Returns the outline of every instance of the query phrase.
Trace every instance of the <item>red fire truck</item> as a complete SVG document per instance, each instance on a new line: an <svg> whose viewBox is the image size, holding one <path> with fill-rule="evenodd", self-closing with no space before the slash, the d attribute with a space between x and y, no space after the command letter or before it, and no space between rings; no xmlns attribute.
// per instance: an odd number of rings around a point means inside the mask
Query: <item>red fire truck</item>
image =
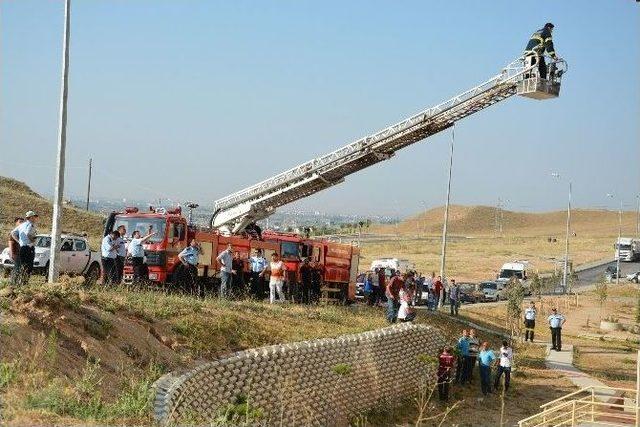
<svg viewBox="0 0 640 427"><path fill-rule="evenodd" d="M220 267L216 259L218 254L226 249L228 243L233 244L233 250L238 252L245 261L250 257L253 249L262 249L267 260L275 252L283 258L289 272L288 281L300 282L299 269L302 258L306 257L317 264L322 271L322 290L327 298L347 302L355 301L355 286L358 269L359 249L355 246L332 242L322 239L306 238L297 234L266 231L262 233L262 239L252 238L245 234L239 235L226 235L215 229L194 227L188 224L179 207L174 209L152 208L145 212L133 207L120 212L111 213L106 223L104 235L122 225L126 228L126 236L130 236L136 230L145 235L150 229L157 232L144 246L150 281L159 284L175 284L174 274L179 263L178 255L194 237L200 242L203 250L199 260L198 274L204 285L216 289L220 282L219 277ZM133 272L131 266L125 265L124 281L131 281ZM244 262L248 273L249 262Z"/></svg>

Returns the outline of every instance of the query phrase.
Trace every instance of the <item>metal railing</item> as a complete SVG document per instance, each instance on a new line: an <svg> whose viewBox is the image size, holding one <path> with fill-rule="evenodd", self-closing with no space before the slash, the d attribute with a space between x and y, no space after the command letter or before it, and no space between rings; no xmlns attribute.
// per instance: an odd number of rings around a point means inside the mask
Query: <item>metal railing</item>
<svg viewBox="0 0 640 427"><path fill-rule="evenodd" d="M542 411L518 422L518 427L545 427L578 426L582 424L610 426L630 425L639 426L638 413L638 396L636 390L630 389L599 386L591 386L563 396L540 406ZM624 396L628 393L636 399L634 404L624 404ZM620 400L621 398L623 403L611 403Z"/></svg>

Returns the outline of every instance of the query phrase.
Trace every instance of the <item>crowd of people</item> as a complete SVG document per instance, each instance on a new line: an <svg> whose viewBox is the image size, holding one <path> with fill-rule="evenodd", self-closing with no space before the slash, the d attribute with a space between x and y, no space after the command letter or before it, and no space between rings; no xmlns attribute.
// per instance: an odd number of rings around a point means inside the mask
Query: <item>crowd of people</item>
<svg viewBox="0 0 640 427"><path fill-rule="evenodd" d="M473 329L468 330L464 329L455 347L447 346L442 349L438 358L437 385L440 400L448 400L451 383L463 386L470 386L475 383L474 372L477 366L480 390L485 397L500 389L503 375L504 393L508 391L510 385L511 371L514 355L513 350L507 341L503 341L501 346L497 353L490 348L490 344L486 341L481 342Z"/></svg>
<svg viewBox="0 0 640 427"><path fill-rule="evenodd" d="M245 261L238 251L233 251L233 246L229 243L226 248L216 258L220 266L220 287L219 298L242 297L248 297L256 299L263 299L268 297L270 304L288 301L305 304L319 303L320 298L322 277L323 273L322 266L305 258L300 263L299 271L290 271L278 253L272 253L269 262L265 257L262 249L254 249L252 255ZM197 239L192 239L189 246L179 253L178 258L181 263L177 269L176 276L178 284L187 289L197 288L197 268L199 255L203 253L202 248ZM299 280L294 279L299 275Z"/></svg>
<svg viewBox="0 0 640 427"><path fill-rule="evenodd" d="M415 317L415 304L424 301L429 311L435 311L446 302L449 306L451 315L458 316L461 302L461 291L455 280L451 279L448 286L443 283L442 277L432 273L431 277L426 277L413 271L402 273L396 270L388 278L386 268L378 268L367 273L364 278L364 296L368 305L375 306L385 302L387 309L387 320L391 323L412 321Z"/></svg>

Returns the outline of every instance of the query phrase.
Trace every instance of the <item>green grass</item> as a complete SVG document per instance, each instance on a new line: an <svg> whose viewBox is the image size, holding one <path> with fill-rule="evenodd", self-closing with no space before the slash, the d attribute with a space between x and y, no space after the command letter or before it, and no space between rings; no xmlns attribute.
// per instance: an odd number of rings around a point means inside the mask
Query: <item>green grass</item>
<svg viewBox="0 0 640 427"><path fill-rule="evenodd" d="M99 361L92 362L88 361L79 380L70 384L59 378L54 378L46 387L35 389L28 393L24 402L25 408L61 416L87 421L98 422L103 421L110 422L116 420L136 420L150 423L150 410L153 399L153 393L152 384L162 373L161 367L152 363L142 378L124 377L121 386L123 391L114 402L105 402L100 394L101 379L99 371Z"/></svg>

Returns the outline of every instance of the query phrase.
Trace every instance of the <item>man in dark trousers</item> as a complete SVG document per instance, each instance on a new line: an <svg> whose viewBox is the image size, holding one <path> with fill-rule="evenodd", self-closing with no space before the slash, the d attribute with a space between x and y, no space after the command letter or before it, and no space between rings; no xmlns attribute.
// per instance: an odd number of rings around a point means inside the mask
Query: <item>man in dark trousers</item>
<svg viewBox="0 0 640 427"><path fill-rule="evenodd" d="M537 312L534 301L530 301L530 306L526 309L524 314L525 334L525 342L529 339L532 343L534 339L535 324L535 320L537 315Z"/></svg>
<svg viewBox="0 0 640 427"><path fill-rule="evenodd" d="M538 68L540 77L546 79L547 77L547 66L544 57L545 52L554 59L557 59L552 39L552 33L554 26L552 23L546 23L544 27L533 33L524 51L526 65L534 65L538 64Z"/></svg>
<svg viewBox="0 0 640 427"><path fill-rule="evenodd" d="M322 283L324 275L324 268L322 264L317 262L313 262L311 266L312 268L312 298L311 298L314 303L319 303L320 299Z"/></svg>
<svg viewBox="0 0 640 427"><path fill-rule="evenodd" d="M245 290L244 273L244 261L240 255L239 251L235 251L232 263L232 268L235 273L232 277L232 292L235 296L239 296L244 294Z"/></svg>
<svg viewBox="0 0 640 427"><path fill-rule="evenodd" d="M390 280L386 290L385 294L387 298L387 319L389 323L396 323L397 319L398 312L400 305L400 296L399 298L400 291L404 285L404 281L400 274L399 270Z"/></svg>
<svg viewBox="0 0 640 427"><path fill-rule="evenodd" d="M190 291L199 295L200 291L198 287L198 267L199 257L203 252L202 248L196 239L194 237L190 242L190 244L178 254L178 258L181 263L176 270L178 281L185 289Z"/></svg>
<svg viewBox="0 0 640 427"><path fill-rule="evenodd" d="M563 315L559 314L556 308L552 308L552 314L548 318L548 320L551 332L552 344L552 350L561 351L561 333L562 327L566 321Z"/></svg>
<svg viewBox="0 0 640 427"><path fill-rule="evenodd" d="M449 394L449 385L451 381L451 371L453 368L455 358L452 354L451 347L446 346L439 356L439 367L437 373L437 379L439 398L441 400L448 400Z"/></svg>
<svg viewBox="0 0 640 427"><path fill-rule="evenodd" d="M115 230L105 236L102 241L101 246L102 267L103 277L103 285L111 285L116 283L117 274L116 267L118 240L120 237L119 231Z"/></svg>
<svg viewBox="0 0 640 427"><path fill-rule="evenodd" d="M14 263L15 268L15 263L19 255L19 251L20 247L19 242L12 237L11 231L8 236L9 256ZM16 217L14 220L14 229L24 222L24 218L20 217ZM9 270L5 268L4 273L4 277L8 277Z"/></svg>
<svg viewBox="0 0 640 427"><path fill-rule="evenodd" d="M264 278L260 274L265 270L268 263L266 259L263 255L262 249L256 249L253 256L249 260L251 271L251 293L254 298L261 299L266 296L266 288Z"/></svg>
<svg viewBox="0 0 640 427"><path fill-rule="evenodd" d="M36 228L36 223L39 216L33 211L28 211L25 215L25 220L15 227L11 233L11 238L19 245L18 254L14 259L14 268L12 274L12 283L17 286L27 285L32 272L35 255L35 238L37 233Z"/></svg>
<svg viewBox="0 0 640 427"><path fill-rule="evenodd" d="M304 304L309 304L311 301L313 273L313 269L310 264L308 258L304 258L301 265L299 270L301 283L301 302Z"/></svg>

